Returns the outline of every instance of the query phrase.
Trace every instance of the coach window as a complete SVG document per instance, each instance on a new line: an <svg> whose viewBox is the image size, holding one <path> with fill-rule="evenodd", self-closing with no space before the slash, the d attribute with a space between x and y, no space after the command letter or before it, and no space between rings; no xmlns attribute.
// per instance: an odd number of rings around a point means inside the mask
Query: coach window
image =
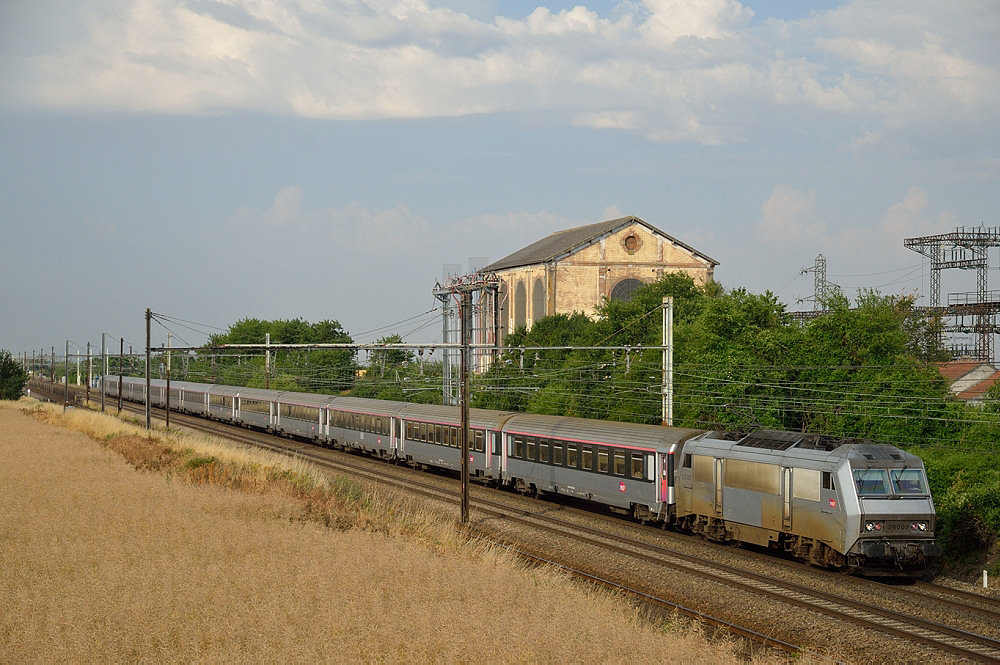
<svg viewBox="0 0 1000 665"><path fill-rule="evenodd" d="M485 432L482 430L475 430L474 434L475 448L476 452L485 452Z"/></svg>
<svg viewBox="0 0 1000 665"><path fill-rule="evenodd" d="M630 474L633 479L643 479L643 455L636 451L632 451L630 460L631 462L631 472Z"/></svg>
<svg viewBox="0 0 1000 665"><path fill-rule="evenodd" d="M524 442L523 437L519 436L514 436L513 439L514 445L513 456L522 460L524 456Z"/></svg>
<svg viewBox="0 0 1000 665"><path fill-rule="evenodd" d="M442 432L442 425L435 425L434 427L435 431L434 435L435 439L435 443L447 445L451 442L445 440L444 436Z"/></svg>
<svg viewBox="0 0 1000 665"><path fill-rule="evenodd" d="M598 450L597 460L598 464L597 471L600 473L608 473L609 469L609 452L607 448L601 447Z"/></svg>
<svg viewBox="0 0 1000 665"><path fill-rule="evenodd" d="M577 444L567 444L567 466L571 468L577 468L578 464L578 448Z"/></svg>
<svg viewBox="0 0 1000 665"><path fill-rule="evenodd" d="M614 475L624 476L626 473L626 462L625 451L621 450L615 450L613 454L614 456Z"/></svg>
<svg viewBox="0 0 1000 665"><path fill-rule="evenodd" d="M593 450L591 446L582 446L582 468L589 471L593 469Z"/></svg>
<svg viewBox="0 0 1000 665"><path fill-rule="evenodd" d="M532 460L537 460L537 451L536 453L537 444L536 440L532 437L526 437L527 459Z"/></svg>
<svg viewBox="0 0 1000 665"><path fill-rule="evenodd" d="M545 463L549 463L549 442L546 440L539 440L539 461Z"/></svg>
<svg viewBox="0 0 1000 665"><path fill-rule="evenodd" d="M563 452L564 444L561 442L552 442L552 463L558 466L562 466L563 462Z"/></svg>

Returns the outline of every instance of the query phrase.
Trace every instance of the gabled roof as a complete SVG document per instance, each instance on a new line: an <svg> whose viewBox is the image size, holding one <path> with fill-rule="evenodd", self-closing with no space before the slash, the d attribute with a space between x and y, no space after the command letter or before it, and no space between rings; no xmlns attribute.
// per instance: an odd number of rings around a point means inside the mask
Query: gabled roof
<svg viewBox="0 0 1000 665"><path fill-rule="evenodd" d="M942 376L951 384L950 389L953 394L960 399L975 402L981 401L985 393L994 385L1000 381L1000 372L991 364L980 360L960 359L937 365Z"/></svg>
<svg viewBox="0 0 1000 665"><path fill-rule="evenodd" d="M633 216L628 216L556 232L483 268L480 272L487 273L505 269L554 261L574 253L634 223L641 224L654 233L665 238L715 266L720 263L638 218Z"/></svg>

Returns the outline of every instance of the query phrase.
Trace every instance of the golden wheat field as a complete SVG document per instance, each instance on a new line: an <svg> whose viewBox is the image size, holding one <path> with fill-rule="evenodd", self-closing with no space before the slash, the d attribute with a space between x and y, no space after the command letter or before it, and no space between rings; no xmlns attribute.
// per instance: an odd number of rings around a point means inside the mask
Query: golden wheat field
<svg viewBox="0 0 1000 665"><path fill-rule="evenodd" d="M452 526L399 497L375 494L346 480L328 479L305 466L176 433L147 436L144 430L111 417L72 408L64 417L59 408L23 400L0 407L0 662L546 662L742 662L731 644L704 639L698 630L649 622L621 599L583 587L554 572L526 568L501 550L464 540Z"/></svg>

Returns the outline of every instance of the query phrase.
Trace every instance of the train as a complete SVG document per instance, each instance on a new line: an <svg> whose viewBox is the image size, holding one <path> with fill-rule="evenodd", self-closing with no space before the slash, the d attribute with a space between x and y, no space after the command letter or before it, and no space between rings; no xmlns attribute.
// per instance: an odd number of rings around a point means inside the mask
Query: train
<svg viewBox="0 0 1000 665"><path fill-rule="evenodd" d="M469 479L537 496L563 495L600 505L643 522L693 533L713 541L752 545L781 551L810 564L863 575L922 577L934 569L942 551L934 537L936 513L922 460L898 448L862 440L771 430L736 433L470 408L469 413ZM352 450L422 469L459 470L461 461L459 452L460 410L455 407L179 381L170 383L169 402L173 410L310 441L322 446ZM121 399L146 403L146 379L122 378ZM149 404L167 406L166 381L150 379ZM119 396L119 377L109 377L101 389L113 399Z"/></svg>

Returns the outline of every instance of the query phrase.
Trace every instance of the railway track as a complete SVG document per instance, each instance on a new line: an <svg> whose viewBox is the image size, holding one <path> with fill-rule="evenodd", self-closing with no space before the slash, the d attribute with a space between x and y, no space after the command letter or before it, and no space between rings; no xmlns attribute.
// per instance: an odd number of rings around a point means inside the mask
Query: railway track
<svg viewBox="0 0 1000 665"><path fill-rule="evenodd" d="M576 545L611 553L654 568L665 569L766 598L771 602L794 606L869 630L875 631L971 661L1000 663L1000 641L993 638L805 586L760 573L690 555L672 548L618 535L556 517L545 511L518 509L482 496L472 496L469 503L490 520L501 520L545 532L549 539L561 538L573 541ZM420 474L407 474L406 478L386 478L386 474L350 460L332 458L327 450L311 445L189 416L171 415L175 423L214 435L260 446L306 459L322 467L359 476L384 485L394 485L408 492L454 505L458 493L419 479ZM656 588L645 588L621 579L610 579L574 561L554 560L543 552L532 551L510 542L503 542L523 556L557 565L574 574L605 585L612 585L649 603L705 618L699 612L681 607L657 595ZM708 620L714 625L776 648L794 652L798 647L722 620ZM979 613L995 611L984 597L962 600L955 593L948 602ZM931 595L937 600L941 592L929 593L906 589L907 593ZM495 536L485 531L477 534L495 540Z"/></svg>

